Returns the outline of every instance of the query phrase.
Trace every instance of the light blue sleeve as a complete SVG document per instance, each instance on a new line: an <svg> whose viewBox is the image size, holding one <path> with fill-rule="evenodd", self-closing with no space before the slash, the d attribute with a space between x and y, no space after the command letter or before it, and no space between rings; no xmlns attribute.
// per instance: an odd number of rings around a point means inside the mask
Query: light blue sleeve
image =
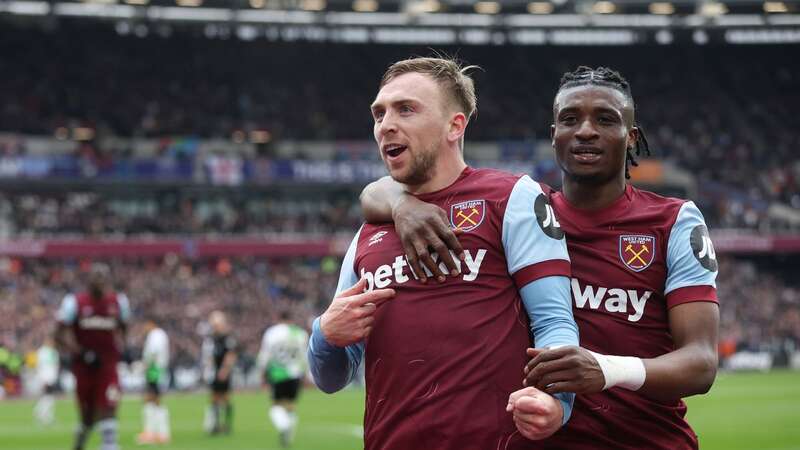
<svg viewBox="0 0 800 450"><path fill-rule="evenodd" d="M128 297L123 293L117 293L117 301L119 306L119 310L120 320L125 324L129 323L131 317L131 313L130 304Z"/></svg>
<svg viewBox="0 0 800 450"><path fill-rule="evenodd" d="M690 286L710 286L716 288L716 279L718 268L716 256L703 216L694 203L689 201L682 205L671 231L668 242L666 259L667 267L667 277L665 287L665 295L677 289Z"/></svg>
<svg viewBox="0 0 800 450"><path fill-rule="evenodd" d="M68 325L70 325L74 323L77 317L77 299L73 294L69 294L64 297L56 314L56 320L61 323Z"/></svg>
<svg viewBox="0 0 800 450"><path fill-rule="evenodd" d="M335 346L326 341L320 327L320 318L318 317L314 320L307 354L310 370L317 386L326 393L333 393L343 388L352 381L355 377L364 352L364 346L362 342L342 348ZM342 263L336 295L355 284L359 279L354 269L355 253L361 229L358 230L349 248Z"/></svg>
<svg viewBox="0 0 800 450"><path fill-rule="evenodd" d="M503 220L502 237L509 273L513 275L518 286L523 286L534 279L550 275L568 275L569 256L564 235L553 209L538 183L526 175L518 180L509 197ZM556 264L542 265L535 268L530 267L544 262L552 262ZM554 267L568 269L554 272Z"/></svg>
<svg viewBox="0 0 800 450"><path fill-rule="evenodd" d="M549 276L538 279L524 286L520 291L524 306L530 320L532 333L535 339L535 348L569 345L579 346L578 327L574 320L572 307L570 281L567 277L559 276ZM553 395L560 400L564 409L564 415L563 424L569 420L574 402L575 393L560 393Z"/></svg>

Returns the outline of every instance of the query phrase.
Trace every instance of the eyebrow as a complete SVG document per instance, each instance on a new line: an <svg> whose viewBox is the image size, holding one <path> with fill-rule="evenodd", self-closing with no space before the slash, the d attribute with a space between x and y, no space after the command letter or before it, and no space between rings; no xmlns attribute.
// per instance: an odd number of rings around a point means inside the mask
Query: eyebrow
<svg viewBox="0 0 800 450"><path fill-rule="evenodd" d="M404 98L397 99L390 102L389 103L390 106L394 106L402 104L406 104L408 103L416 105L420 105L422 102L411 97L402 97ZM373 102L370 107L370 110L374 112L375 111L381 109L385 109L385 105L381 103Z"/></svg>
<svg viewBox="0 0 800 450"><path fill-rule="evenodd" d="M610 113L621 118L624 117L624 112L615 108L609 107L599 106L597 107L593 107L593 110L601 112ZM558 110L558 115L565 113L574 112L580 109L576 106L567 106Z"/></svg>

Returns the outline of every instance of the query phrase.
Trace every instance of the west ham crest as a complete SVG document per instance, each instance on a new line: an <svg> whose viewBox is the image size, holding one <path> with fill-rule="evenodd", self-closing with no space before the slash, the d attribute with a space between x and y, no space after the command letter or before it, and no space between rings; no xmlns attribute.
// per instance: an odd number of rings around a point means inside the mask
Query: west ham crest
<svg viewBox="0 0 800 450"><path fill-rule="evenodd" d="M483 221L485 214L485 200L471 200L451 205L450 217L451 221L451 225L455 228L459 228L465 231L469 231L478 227Z"/></svg>
<svg viewBox="0 0 800 450"><path fill-rule="evenodd" d="M619 250L620 257L624 265L636 272L640 272L650 266L654 259L655 255L655 237L646 235L620 235Z"/></svg>

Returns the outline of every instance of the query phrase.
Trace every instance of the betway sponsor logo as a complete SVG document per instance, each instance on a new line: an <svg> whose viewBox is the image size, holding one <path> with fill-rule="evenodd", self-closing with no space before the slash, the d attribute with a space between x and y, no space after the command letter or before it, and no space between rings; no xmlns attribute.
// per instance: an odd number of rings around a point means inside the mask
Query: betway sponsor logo
<svg viewBox="0 0 800 450"><path fill-rule="evenodd" d="M93 316L88 316L90 317L81 318L79 322L80 322L80 328L87 330L112 330L116 328L117 322L115 318L111 317Z"/></svg>
<svg viewBox="0 0 800 450"><path fill-rule="evenodd" d="M576 307L584 309L589 308L595 310L599 309L602 305L606 311L627 314L627 321L636 322L640 320L644 313L646 303L652 294L652 291L646 290L641 296L638 290L626 290L618 288L595 287L587 284L584 289L581 289L578 280L573 278L571 281L572 293Z"/></svg>
<svg viewBox="0 0 800 450"><path fill-rule="evenodd" d="M381 289L386 287L393 283L400 284L408 282L412 277L415 279L419 278L410 267L404 255L395 256L393 263L378 266L375 272L368 272L363 268L361 268L361 277L365 277L368 283L367 291L371 291L375 288ZM487 249L480 249L474 254L469 250L465 250L465 259L462 263L457 256L451 253L452 257L462 274L462 280L471 282L475 280L479 274L481 265L487 252ZM443 262L439 264L440 269L444 274L449 272ZM438 263L439 260L438 254L434 253L431 258ZM427 276L431 278L432 274L427 268L423 266ZM462 264L466 266L462 268Z"/></svg>

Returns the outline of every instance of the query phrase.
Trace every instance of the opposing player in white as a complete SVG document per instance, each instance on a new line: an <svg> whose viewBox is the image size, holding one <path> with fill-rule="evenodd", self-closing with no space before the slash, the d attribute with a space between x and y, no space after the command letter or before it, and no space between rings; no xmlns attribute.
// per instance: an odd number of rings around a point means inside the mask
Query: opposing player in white
<svg viewBox="0 0 800 450"><path fill-rule="evenodd" d="M145 328L147 333L143 349L142 360L145 367L145 377L147 385L144 398L145 402L143 408L143 431L138 435L137 440L140 444L161 444L168 443L171 439L168 408L160 402L161 390L166 386L167 378L166 378L169 362L169 341L166 332L156 324L155 318L149 317L145 322Z"/></svg>
<svg viewBox="0 0 800 450"><path fill-rule="evenodd" d="M36 376L41 389L41 394L34 407L34 415L38 422L43 425L51 425L54 421L55 410L54 393L57 383L59 371L59 356L53 345L53 338L46 338L41 347L37 350L36 357Z"/></svg>
<svg viewBox="0 0 800 450"><path fill-rule="evenodd" d="M308 344L308 334L305 330L291 322L290 314L286 310L280 314L280 321L266 330L263 336L261 347L257 359L257 366L264 375L266 381L272 388L272 394L273 404L270 409L269 413L271 421L279 433L280 445L285 448L291 444L298 422L295 406L307 365L305 356Z"/></svg>

